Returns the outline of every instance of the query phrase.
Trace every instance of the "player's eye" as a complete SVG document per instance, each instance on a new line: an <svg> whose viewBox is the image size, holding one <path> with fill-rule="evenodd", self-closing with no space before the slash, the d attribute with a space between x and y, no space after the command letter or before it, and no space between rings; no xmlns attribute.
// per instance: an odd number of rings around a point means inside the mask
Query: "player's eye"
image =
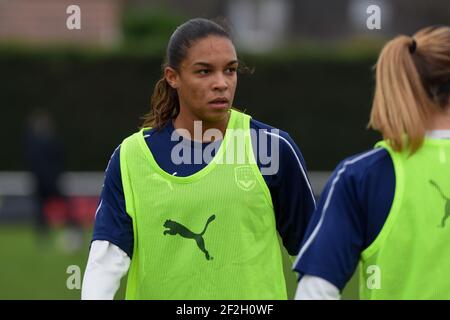
<svg viewBox="0 0 450 320"><path fill-rule="evenodd" d="M198 70L195 72L201 75L205 75L209 73L210 71L207 69L202 69Z"/></svg>
<svg viewBox="0 0 450 320"><path fill-rule="evenodd" d="M229 74L234 74L237 70L237 68L235 67L229 67L231 68L227 68L225 71Z"/></svg>

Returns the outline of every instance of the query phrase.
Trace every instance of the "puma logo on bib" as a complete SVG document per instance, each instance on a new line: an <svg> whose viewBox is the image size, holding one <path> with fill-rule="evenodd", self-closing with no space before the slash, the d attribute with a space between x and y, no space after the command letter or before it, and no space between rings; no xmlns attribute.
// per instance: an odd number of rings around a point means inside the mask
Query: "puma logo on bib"
<svg viewBox="0 0 450 320"><path fill-rule="evenodd" d="M441 227L443 228L445 227L445 223L447 219L450 215L450 198L447 197L443 192L439 186L435 181L431 180L429 180L430 184L432 184L437 190L440 194L443 199L445 200L445 204L444 215L441 221Z"/></svg>
<svg viewBox="0 0 450 320"><path fill-rule="evenodd" d="M164 235L168 234L173 235L179 234L182 237L188 239L194 239L196 242L200 250L204 253L207 260L212 260L213 258L209 254L205 247L205 243L203 237L206 231L208 226L211 222L215 220L215 215L211 215L208 219L202 232L198 234L193 232L186 227L179 223L175 221L169 219L165 221L163 226L168 229L163 231Z"/></svg>

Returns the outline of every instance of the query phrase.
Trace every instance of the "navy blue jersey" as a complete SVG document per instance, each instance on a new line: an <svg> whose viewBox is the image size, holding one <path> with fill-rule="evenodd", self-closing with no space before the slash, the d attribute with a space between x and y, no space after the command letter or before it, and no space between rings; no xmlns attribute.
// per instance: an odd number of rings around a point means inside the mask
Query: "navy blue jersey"
<svg viewBox="0 0 450 320"><path fill-rule="evenodd" d="M294 270L298 272L300 277L305 274L316 276L327 280L341 290L350 279L354 273L360 258L360 253L373 242L381 230L389 213L394 196L395 188L395 173L392 160L387 150L378 148L347 158L339 164L328 181L323 191L312 219L306 233L300 252L294 265Z"/></svg>
<svg viewBox="0 0 450 320"><path fill-rule="evenodd" d="M281 131L275 132L274 128L251 118L250 128L254 130L264 130L267 134L267 138L263 135L252 135L252 144L258 166L270 191L275 212L276 226L285 247L290 255L296 255L315 207L315 200L306 173L306 165L300 150L286 132ZM133 234L132 221L125 209L125 202L120 169L120 145L112 155L105 173L105 179L95 220L93 240L106 240L118 246L131 257L133 252ZM160 131L153 129L144 132L145 140L159 166L165 171L173 175L182 176L190 176L203 168L208 164L203 160L196 165L192 160L190 165L185 163L176 164L172 161L171 152L180 141L172 141L171 137L174 130L173 124L170 122ZM269 136L278 141L279 159L278 170L270 173L262 169L271 167L264 155L270 156L275 149ZM204 149L210 144L195 142L184 139L180 143L188 143L193 152L189 153L194 157L195 149ZM267 152L260 155L259 146L266 146Z"/></svg>
<svg viewBox="0 0 450 320"><path fill-rule="evenodd" d="M375 239L382 229L389 214L394 197L395 189L395 172L392 160L387 150L383 148L378 148L347 158L339 164L328 181L323 191L307 230L293 269L299 273L299 279L306 274L323 278L342 290L355 272L358 264L361 252L367 248ZM450 130L435 130L427 132L427 137L435 139L450 139Z"/></svg>

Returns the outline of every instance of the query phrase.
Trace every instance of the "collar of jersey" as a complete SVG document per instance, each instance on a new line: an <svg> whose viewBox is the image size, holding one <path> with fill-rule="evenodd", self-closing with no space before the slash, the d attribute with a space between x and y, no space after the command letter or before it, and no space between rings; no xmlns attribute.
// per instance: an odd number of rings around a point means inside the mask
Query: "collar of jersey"
<svg viewBox="0 0 450 320"><path fill-rule="evenodd" d="M179 183L190 183L200 179L209 173L217 164L218 159L221 159L229 141L227 132L229 128L230 129L234 128L237 116L237 112L231 109L230 110L230 115L225 134L218 151L217 152L209 164L197 172L191 175L187 176L175 176L165 171L159 166L149 148L145 140L143 132L149 128L145 128L141 129L139 136L139 143L143 152L145 156L148 160L155 171L161 176L166 179Z"/></svg>

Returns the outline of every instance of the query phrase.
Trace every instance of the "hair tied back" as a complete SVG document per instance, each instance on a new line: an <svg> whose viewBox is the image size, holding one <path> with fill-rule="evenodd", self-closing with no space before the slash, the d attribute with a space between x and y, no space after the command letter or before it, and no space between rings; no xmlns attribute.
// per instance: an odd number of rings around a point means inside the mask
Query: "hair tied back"
<svg viewBox="0 0 450 320"><path fill-rule="evenodd" d="M413 37L412 40L412 41L409 47L409 52L412 54L416 51L417 45L416 41Z"/></svg>

